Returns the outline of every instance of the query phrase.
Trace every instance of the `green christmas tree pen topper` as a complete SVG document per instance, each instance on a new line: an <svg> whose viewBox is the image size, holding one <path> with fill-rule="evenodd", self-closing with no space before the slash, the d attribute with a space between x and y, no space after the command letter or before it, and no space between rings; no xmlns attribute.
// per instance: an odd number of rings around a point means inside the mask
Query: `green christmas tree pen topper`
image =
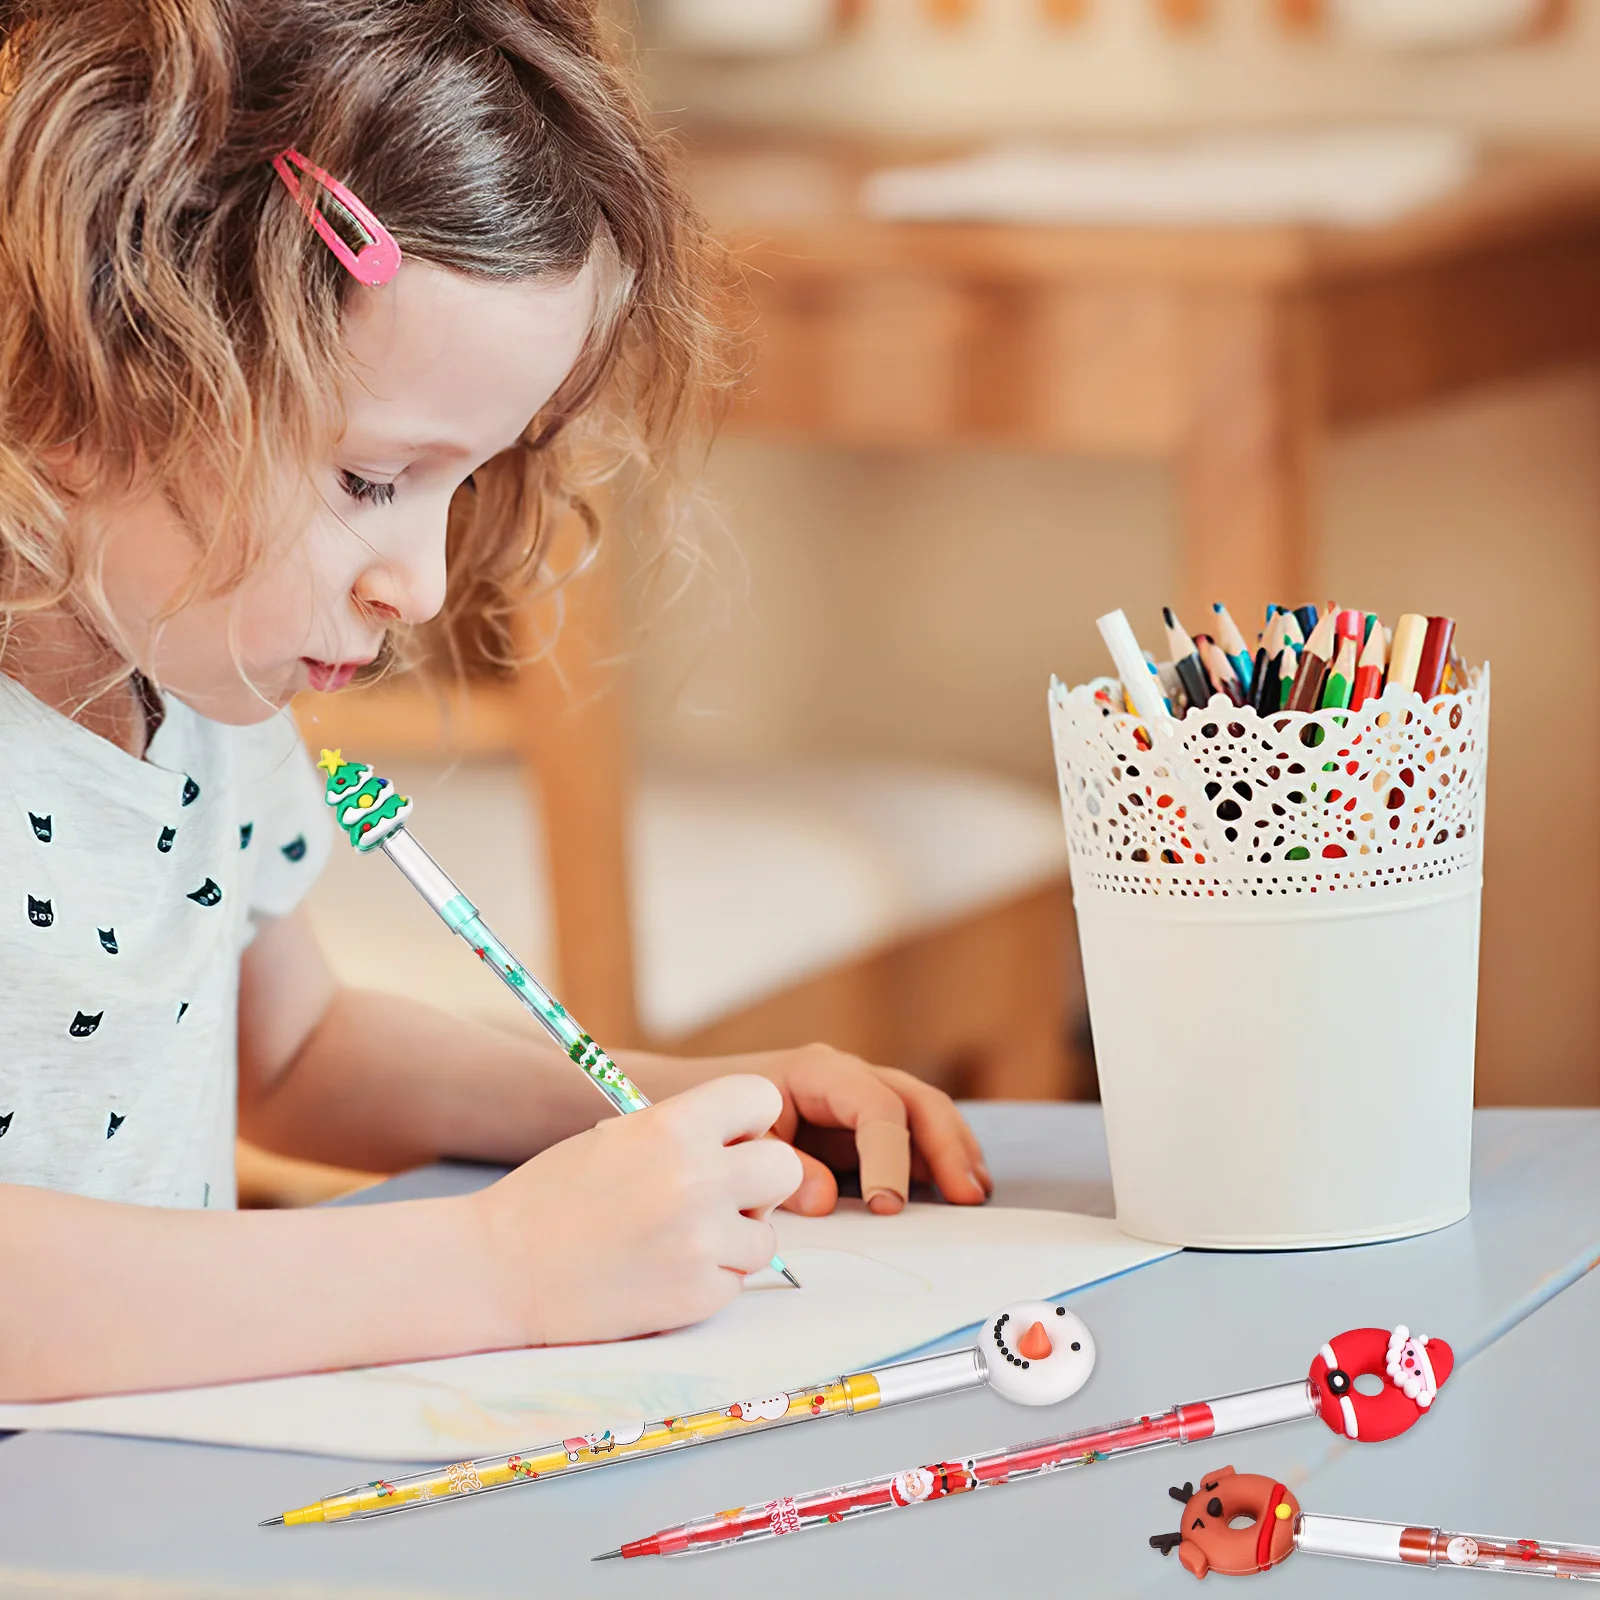
<svg viewBox="0 0 1600 1600"><path fill-rule="evenodd" d="M317 766L327 774L324 797L353 846L362 853L381 848L453 932L458 933L618 1111L625 1114L649 1107L650 1101L483 922L475 907L409 832L405 824L413 804L364 762L346 761L341 750L324 750ZM776 1255L771 1265L797 1288L799 1282Z"/></svg>

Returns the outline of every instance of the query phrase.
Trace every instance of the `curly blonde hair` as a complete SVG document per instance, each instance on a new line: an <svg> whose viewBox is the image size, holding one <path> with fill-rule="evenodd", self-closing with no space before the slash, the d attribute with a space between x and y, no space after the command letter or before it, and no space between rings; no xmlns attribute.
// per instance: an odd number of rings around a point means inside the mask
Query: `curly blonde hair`
<svg viewBox="0 0 1600 1600"><path fill-rule="evenodd" d="M284 467L305 468L337 433L336 398L345 366L339 319L352 280L309 226L269 163L289 145L350 185L393 233L406 256L475 277L514 280L575 274L599 249L611 288L579 362L517 446L478 471L450 506L448 595L440 624L458 660L509 663L519 602L543 581L554 514L568 504L598 528L585 490L625 461L664 520L713 428L735 370L715 309L729 282L726 259L706 233L589 0L0 0L0 623L70 602L102 616L95 546L58 467L63 450L93 463L98 482L153 484L174 506L201 550L195 585L224 593L256 562ZM321 209L342 230L356 226L326 194Z"/></svg>

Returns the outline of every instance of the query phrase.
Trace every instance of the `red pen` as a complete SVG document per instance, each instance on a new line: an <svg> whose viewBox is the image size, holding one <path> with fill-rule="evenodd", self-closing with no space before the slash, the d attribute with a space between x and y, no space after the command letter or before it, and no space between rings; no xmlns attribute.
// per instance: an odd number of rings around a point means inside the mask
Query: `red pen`
<svg viewBox="0 0 1600 1600"><path fill-rule="evenodd" d="M1359 658L1350 701L1350 710L1359 710L1367 700L1375 698L1381 693L1386 663L1386 639L1382 624L1375 624L1369 632Z"/></svg>
<svg viewBox="0 0 1600 1600"><path fill-rule="evenodd" d="M1403 1324L1390 1331L1365 1327L1340 1334L1320 1349L1305 1380L1174 1407L1165 1412L958 1459L945 1460L803 1494L726 1510L632 1541L593 1560L696 1554L838 1524L866 1515L994 1487L1167 1444L1185 1444L1318 1415L1335 1432L1355 1442L1377 1442L1398 1436L1423 1416L1453 1368L1453 1355L1446 1341L1413 1336ZM1380 1379L1380 1391L1369 1395L1355 1386L1361 1376Z"/></svg>
<svg viewBox="0 0 1600 1600"><path fill-rule="evenodd" d="M1428 619L1414 686L1423 700L1429 700L1438 694L1455 626L1453 618L1435 616Z"/></svg>

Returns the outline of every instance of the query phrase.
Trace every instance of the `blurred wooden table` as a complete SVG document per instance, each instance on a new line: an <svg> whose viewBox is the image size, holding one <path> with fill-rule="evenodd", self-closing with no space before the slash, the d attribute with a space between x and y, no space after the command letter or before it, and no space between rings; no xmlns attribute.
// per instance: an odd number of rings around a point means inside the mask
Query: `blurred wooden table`
<svg viewBox="0 0 1600 1600"><path fill-rule="evenodd" d="M1498 152L1456 195L1383 228L1352 230L1297 226L1154 228L882 223L863 216L856 202L861 178L885 153L845 147L720 142L703 136L693 146L702 202L748 266L760 351L747 399L731 420L734 431L883 449L999 445L1170 463L1179 474L1182 602L1199 616L1202 602L1225 595L1240 617L1269 599L1304 598L1310 576L1315 445L1329 431L1559 363L1593 359L1600 344L1600 153Z"/></svg>

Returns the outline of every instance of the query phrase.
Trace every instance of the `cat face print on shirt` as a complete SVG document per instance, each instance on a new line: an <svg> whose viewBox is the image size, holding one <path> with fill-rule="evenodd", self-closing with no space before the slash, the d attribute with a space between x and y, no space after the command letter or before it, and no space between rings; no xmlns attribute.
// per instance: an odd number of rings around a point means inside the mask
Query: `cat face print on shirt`
<svg viewBox="0 0 1600 1600"><path fill-rule="evenodd" d="M54 919L52 904L49 899L38 899L30 894L28 898L28 916L31 923L40 928L52 926Z"/></svg>
<svg viewBox="0 0 1600 1600"><path fill-rule="evenodd" d="M34 833L39 842L50 843L53 835L53 819L50 814L42 817L29 811L29 819Z"/></svg>
<svg viewBox="0 0 1600 1600"><path fill-rule="evenodd" d="M163 853L170 853L176 834L176 829L171 826L163 826L157 841L156 848Z"/></svg>
<svg viewBox="0 0 1600 1600"><path fill-rule="evenodd" d="M69 1035L73 1037L86 1037L94 1033L100 1024L104 1013L98 1012L91 1015L79 1010L68 1028Z"/></svg>
<svg viewBox="0 0 1600 1600"><path fill-rule="evenodd" d="M187 898L204 907L214 907L221 901L223 892L220 886L208 876L204 883L198 888L188 893Z"/></svg>

